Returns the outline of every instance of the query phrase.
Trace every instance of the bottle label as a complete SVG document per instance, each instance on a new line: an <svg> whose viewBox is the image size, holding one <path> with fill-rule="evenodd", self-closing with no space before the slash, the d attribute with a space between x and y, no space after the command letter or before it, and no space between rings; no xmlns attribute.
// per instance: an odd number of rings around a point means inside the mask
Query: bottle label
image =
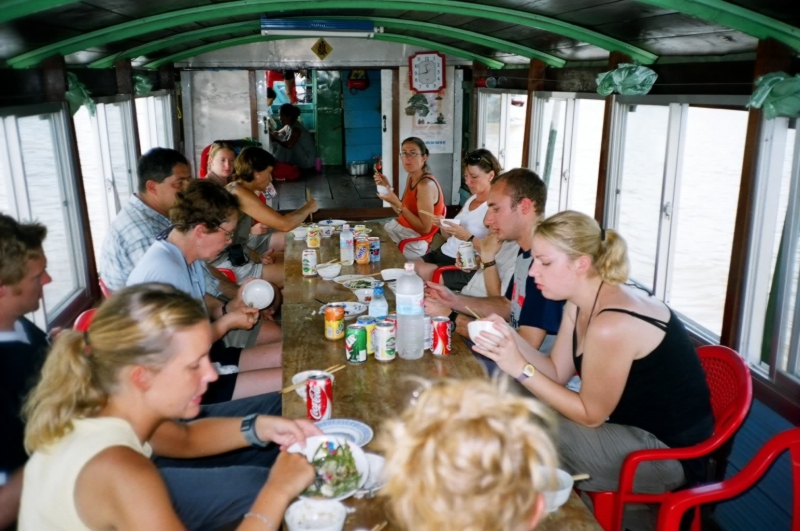
<svg viewBox="0 0 800 531"><path fill-rule="evenodd" d="M398 315L420 315L423 313L424 303L424 298L422 294L418 295L404 295L396 294L396 306Z"/></svg>
<svg viewBox="0 0 800 531"><path fill-rule="evenodd" d="M352 247L353 245L353 240L352 238L348 239L344 238L340 238L340 246L343 247Z"/></svg>

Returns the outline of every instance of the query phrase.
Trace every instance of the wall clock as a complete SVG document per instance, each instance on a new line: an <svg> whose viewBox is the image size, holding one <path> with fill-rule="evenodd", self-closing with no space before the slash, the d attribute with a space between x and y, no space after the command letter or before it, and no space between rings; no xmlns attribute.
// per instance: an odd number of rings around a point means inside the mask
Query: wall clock
<svg viewBox="0 0 800 531"><path fill-rule="evenodd" d="M418 52L409 58L409 65L410 87L413 91L420 93L435 93L446 87L445 60L444 55L436 52Z"/></svg>

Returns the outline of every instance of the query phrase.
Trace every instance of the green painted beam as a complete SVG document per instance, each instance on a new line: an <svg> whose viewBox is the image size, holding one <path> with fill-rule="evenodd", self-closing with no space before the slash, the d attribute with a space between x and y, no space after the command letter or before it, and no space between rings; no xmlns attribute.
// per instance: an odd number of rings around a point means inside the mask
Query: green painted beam
<svg viewBox="0 0 800 531"><path fill-rule="evenodd" d="M508 41L492 37L488 37L478 33L442 25L424 22L382 17L366 17L326 16L325 19L369 20L382 27L423 32L461 39L476 44L533 59L539 59L550 66L563 67L567 61L555 56ZM89 68L111 68L117 60L127 58L133 59L172 46L200 39L233 32L260 29L260 21L249 21L215 26L182 33L147 43L100 59L89 64ZM304 16L288 18L311 19L315 17Z"/></svg>
<svg viewBox="0 0 800 531"><path fill-rule="evenodd" d="M537 28L556 33L609 50L624 53L644 64L651 64L658 58L655 54L620 40L572 24L547 17L500 7L450 0L239 0L179 10L143 18L105 28L51 44L9 59L7 63L15 68L23 68L33 66L55 53L64 55L90 48L185 24L225 17L246 15L265 12L272 13L310 9L335 9L345 11L353 9L381 9L443 13L478 17Z"/></svg>
<svg viewBox="0 0 800 531"><path fill-rule="evenodd" d="M638 0L645 3L677 11L703 20L734 29L762 40L772 38L781 42L796 50L800 50L800 29L780 21L722 0Z"/></svg>
<svg viewBox="0 0 800 531"><path fill-rule="evenodd" d="M80 0L5 0L0 3L0 24L32 14L44 11L67 4L75 3Z"/></svg>
<svg viewBox="0 0 800 531"><path fill-rule="evenodd" d="M163 65L194 57L201 54L230 47L259 42L264 42L280 40L310 38L306 36L269 36L256 35L234 38L207 44L186 50L155 60L144 65L145 68L158 68ZM375 35L374 39L418 46L474 61L482 62L492 69L499 69L505 66L503 62L458 48L422 39L401 35L383 33Z"/></svg>

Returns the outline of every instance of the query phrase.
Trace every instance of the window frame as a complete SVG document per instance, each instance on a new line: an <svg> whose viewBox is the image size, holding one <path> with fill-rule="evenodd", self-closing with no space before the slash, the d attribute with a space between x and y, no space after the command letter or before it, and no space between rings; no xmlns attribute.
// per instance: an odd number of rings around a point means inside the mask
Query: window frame
<svg viewBox="0 0 800 531"><path fill-rule="evenodd" d="M478 132L476 145L480 148L486 149L485 140L486 127L487 119L486 115L488 108L487 102L489 95L501 95L500 108L499 148L496 154L501 167L506 168L519 167L516 165L507 166L505 161L508 124L509 117L508 108L512 95L523 95L528 96L528 92L524 90L513 89L477 88L478 98L478 115L477 122ZM519 164L523 164L522 159Z"/></svg>
<svg viewBox="0 0 800 531"><path fill-rule="evenodd" d="M174 123L173 117L174 97L170 90L159 90L151 92L145 96L136 96L131 103L133 106L132 112L136 113L139 142L139 146L142 153L146 152L142 145L142 128L147 127L148 138L156 138L155 147L160 143L158 130L156 108L157 98L165 97L162 103L165 129L164 133L166 146L160 146L172 149L177 149L175 144ZM147 124L142 124L138 119L138 114L135 106L137 100L145 100L146 108Z"/></svg>

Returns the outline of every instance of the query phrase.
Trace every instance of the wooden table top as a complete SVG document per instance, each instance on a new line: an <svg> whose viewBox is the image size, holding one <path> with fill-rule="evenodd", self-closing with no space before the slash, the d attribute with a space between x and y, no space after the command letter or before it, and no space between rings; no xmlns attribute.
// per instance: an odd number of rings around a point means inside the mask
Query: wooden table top
<svg viewBox="0 0 800 531"><path fill-rule="evenodd" d="M405 360L398 358L388 363L377 362L371 355L364 364L354 365L346 362L344 340L327 340L324 336L324 316L319 313L319 300L325 302L357 300L349 289L318 277L306 278L302 276L300 260L305 241L287 240L285 259L286 280L283 292L284 304L282 309L283 343L283 386L290 386L292 375L305 370L326 368L336 364L347 363L346 367L335 374L333 418L350 418L365 422L377 433L383 421L398 414L407 406L419 387L408 375L429 379L446 378L484 378L487 374L458 335L453 336L451 357L438 357L426 352L420 360ZM579 531L602 531L595 519L574 491L565 506L544 518L536 531L574 530ZM347 499L343 503L357 510L348 515L344 529L348 531L369 530L387 519L383 500L379 497L374 499ZM382 238L381 262L377 264L345 266L340 274L370 273L391 267L401 267L406 260L377 223L364 223L374 231L370 234ZM293 392L283 396L283 415L290 418L305 418L306 402ZM339 257L338 235L323 239L318 260L324 262ZM395 311L392 290L386 290L391 312ZM371 443L365 447L365 451L374 451ZM396 528L390 523L385 529L389 531Z"/></svg>

